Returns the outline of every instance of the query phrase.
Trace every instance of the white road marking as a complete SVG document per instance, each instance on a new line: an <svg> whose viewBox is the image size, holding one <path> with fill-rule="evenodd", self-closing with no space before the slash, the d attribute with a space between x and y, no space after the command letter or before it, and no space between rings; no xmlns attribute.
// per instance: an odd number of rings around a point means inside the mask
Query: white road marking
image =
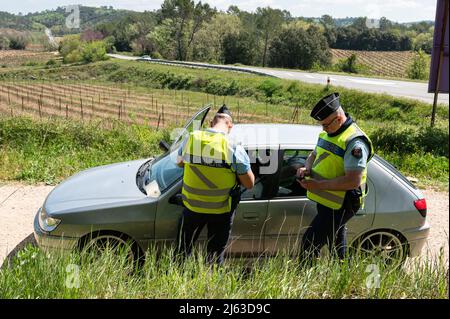
<svg viewBox="0 0 450 319"><path fill-rule="evenodd" d="M311 75L307 74L303 74L304 76L308 78L313 78L311 79L315 78Z"/></svg>
<svg viewBox="0 0 450 319"><path fill-rule="evenodd" d="M380 81L376 81L361 79L349 78L347 77L346 79L352 82L365 84L378 85L391 86L395 86L395 83L391 82Z"/></svg>

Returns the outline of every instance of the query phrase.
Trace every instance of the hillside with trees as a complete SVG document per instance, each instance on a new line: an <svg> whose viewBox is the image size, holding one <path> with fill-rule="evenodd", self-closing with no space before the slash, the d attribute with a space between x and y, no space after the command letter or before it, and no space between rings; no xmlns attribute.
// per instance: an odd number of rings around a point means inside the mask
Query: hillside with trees
<svg viewBox="0 0 450 319"><path fill-rule="evenodd" d="M0 12L0 27L18 30L37 30L50 29L55 36L77 34L80 43L103 41L103 44L94 44L108 52L129 52L135 55L144 55L172 60L195 61L228 64L238 64L302 69L331 70L336 69L331 50L378 51L419 51L427 54L431 53L433 33L433 22L427 21L403 24L393 22L385 18L380 19L374 28L365 17L336 19L329 15L324 15L319 18L293 17L289 11L263 7L256 8L254 12L247 12L236 6L231 6L225 11L220 11L206 3L189 0L165 0L158 10L141 12L114 9L110 7L97 8L80 6L80 29L68 29L65 24L65 19L69 14L64 7L25 15ZM10 46L11 39L4 36L0 40L2 47ZM356 72L370 68L341 68L337 65L338 70L350 69ZM342 65L349 62L356 63L356 58L351 61L337 61ZM73 61L74 59L63 56L65 61ZM80 49L75 56L81 56Z"/></svg>
<svg viewBox="0 0 450 319"><path fill-rule="evenodd" d="M48 27L54 35L59 36L69 34L78 33L89 28L93 28L98 24L121 19L134 11L122 10L117 10L110 6L94 7L80 6L80 28L68 29L65 24L66 18L71 12L66 12L66 7L59 7L53 10L46 10L41 12L29 13L25 15L21 13L16 15L6 12L0 11L0 28L7 28L24 31L41 31Z"/></svg>

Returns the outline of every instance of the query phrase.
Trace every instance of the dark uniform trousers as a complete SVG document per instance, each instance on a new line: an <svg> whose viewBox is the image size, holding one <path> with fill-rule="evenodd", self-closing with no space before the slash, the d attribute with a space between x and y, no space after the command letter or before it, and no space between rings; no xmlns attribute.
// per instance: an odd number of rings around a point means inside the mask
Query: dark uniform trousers
<svg viewBox="0 0 450 319"><path fill-rule="evenodd" d="M346 224L354 215L353 211L345 209L346 204L340 210L334 210L318 203L317 204L317 214L310 226L303 236L302 242L301 257L309 259L317 258L323 245L328 245L330 252L332 255L336 254L340 260L344 260L346 253Z"/></svg>
<svg viewBox="0 0 450 319"><path fill-rule="evenodd" d="M233 220L235 214L235 210L229 213L213 214L200 213L194 212L185 207L183 212L178 239L178 252L184 258L192 253L193 244L197 241L198 237L205 225L207 226L207 262L212 264L213 263L222 264L224 259L224 253L230 234Z"/></svg>

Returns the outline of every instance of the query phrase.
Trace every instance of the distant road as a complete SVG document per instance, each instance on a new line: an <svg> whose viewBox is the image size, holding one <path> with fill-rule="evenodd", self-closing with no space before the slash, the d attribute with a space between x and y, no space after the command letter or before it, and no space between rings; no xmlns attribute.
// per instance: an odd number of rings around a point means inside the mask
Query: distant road
<svg viewBox="0 0 450 319"><path fill-rule="evenodd" d="M311 73L309 72L277 70L265 68L242 66L237 67L231 66L224 66L228 69L238 71L244 69L250 70L284 79L292 80L296 80L309 83L320 84L326 84L328 76L332 85L341 86L351 89L354 89L372 93L385 93L394 96L416 99L432 104L434 96L432 93L427 93L428 84L419 82L379 79L375 78L355 77L344 75L340 75L320 73ZM136 60L140 57L127 56L115 54L109 54L110 57L128 60ZM449 105L449 94L439 94L438 102ZM223 68L223 65L215 65L203 63L195 63L195 67L219 67ZM189 61L183 64L190 64Z"/></svg>

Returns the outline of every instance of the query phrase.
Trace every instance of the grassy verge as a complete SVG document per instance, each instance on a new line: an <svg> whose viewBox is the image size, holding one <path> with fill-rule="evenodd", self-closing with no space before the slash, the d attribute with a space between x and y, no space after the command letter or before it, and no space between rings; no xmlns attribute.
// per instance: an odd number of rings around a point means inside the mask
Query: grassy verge
<svg viewBox="0 0 450 319"><path fill-rule="evenodd" d="M55 184L83 169L100 165L152 156L160 152L157 146L160 139L169 140L167 132L138 125L126 125L114 120L96 120L86 123L61 119L39 120L26 117L0 118L0 180L19 180L32 183L41 182ZM418 128L412 129L381 128L363 124L362 127L367 126L367 131L373 140L377 153L392 163L405 175L417 178L419 187L432 187L441 190L448 190L449 163L448 158L448 131L441 129Z"/></svg>
<svg viewBox="0 0 450 319"><path fill-rule="evenodd" d="M135 125L130 126L109 120L107 124L99 120L87 124L58 120L51 120L39 121L24 117L16 117L14 118L0 118L0 180L21 180L29 182L43 182L51 184L55 184L81 170L96 166L123 161L149 157L160 152L158 145L159 140L163 138L164 132ZM107 125L110 129L103 129Z"/></svg>
<svg viewBox="0 0 450 319"><path fill-rule="evenodd" d="M243 260L227 260L222 268L209 268L204 262L201 253L194 255L183 263L174 262L172 250L165 251L158 257L150 251L146 255L145 263L138 271L132 272L124 254L115 254L107 250L99 258L84 257L79 253L45 253L33 246L26 246L9 265L0 271L0 298L332 298L336 299L353 298L448 298L448 268L442 259L421 263L412 259L408 265L388 266L375 259L362 259L355 257L344 263L328 258L321 258L312 267L303 265L298 261L281 255L270 259L264 259L250 263Z"/></svg>
<svg viewBox="0 0 450 319"><path fill-rule="evenodd" d="M362 127L366 127L366 131L373 141L376 153L394 165L401 172L406 176L417 179L417 186L422 188L429 187L447 191L449 186L449 146L448 148L449 135L448 128L440 127L417 126L404 124L385 123L374 126L368 123L365 126L363 122Z"/></svg>

